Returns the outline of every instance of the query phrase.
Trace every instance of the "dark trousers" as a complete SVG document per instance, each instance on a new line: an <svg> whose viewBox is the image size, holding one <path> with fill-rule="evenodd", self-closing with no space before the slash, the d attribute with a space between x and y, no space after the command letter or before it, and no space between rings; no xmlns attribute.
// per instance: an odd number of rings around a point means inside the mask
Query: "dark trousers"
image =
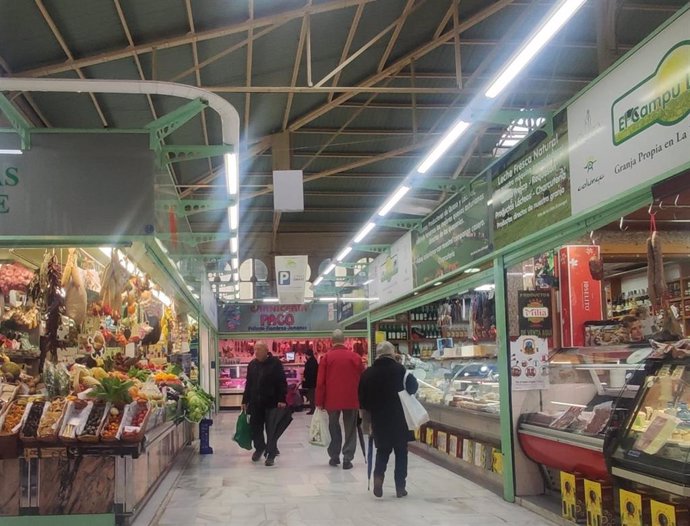
<svg viewBox="0 0 690 526"><path fill-rule="evenodd" d="M357 421L359 414L358 409L351 409L347 410L328 411L329 421L329 429L331 437L331 442L328 448L328 453L330 458L338 461L342 450L344 462L351 462L354 458L356 452L357 440ZM340 423L341 415L342 414L343 425L345 434L344 441Z"/></svg>
<svg viewBox="0 0 690 526"><path fill-rule="evenodd" d="M381 448L377 448L374 471L375 476L383 477L385 473L391 453L395 452L395 467L394 476L396 488L404 489L406 485L408 458L408 446L407 441L401 441L392 446Z"/></svg>
<svg viewBox="0 0 690 526"><path fill-rule="evenodd" d="M249 424L251 429L254 447L256 451L264 452L265 451L269 457L273 458L276 456L277 448L277 443L271 436L268 444L266 441L265 431L266 425L266 418L267 414L270 409L266 408L251 408Z"/></svg>
<svg viewBox="0 0 690 526"><path fill-rule="evenodd" d="M310 413L315 411L315 395L316 389L314 388L307 388L306 391L306 396L309 402L310 409Z"/></svg>

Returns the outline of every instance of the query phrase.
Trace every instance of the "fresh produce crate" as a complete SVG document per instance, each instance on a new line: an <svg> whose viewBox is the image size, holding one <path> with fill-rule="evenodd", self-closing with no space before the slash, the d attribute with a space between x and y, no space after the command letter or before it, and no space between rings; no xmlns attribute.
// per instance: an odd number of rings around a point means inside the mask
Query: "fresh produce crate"
<svg viewBox="0 0 690 526"><path fill-rule="evenodd" d="M120 430L126 408L129 406L121 405L115 406L113 405L107 413L99 434L101 440L105 442L115 442L119 441Z"/></svg>
<svg viewBox="0 0 690 526"><path fill-rule="evenodd" d="M68 401L64 398L57 398L48 403L48 407L39 424L37 440L42 443L55 443L59 441L58 435L61 428Z"/></svg>
<svg viewBox="0 0 690 526"><path fill-rule="evenodd" d="M77 436L82 433L89 415L93 406L93 402L87 402L83 400L71 400L66 407L59 436L61 442L70 444L77 442Z"/></svg>
<svg viewBox="0 0 690 526"><path fill-rule="evenodd" d="M16 458L18 454L18 446L19 448L18 437L19 431L23 422L28 404L28 397L20 397L10 403L7 409L0 417L0 458L5 459Z"/></svg>
<svg viewBox="0 0 690 526"><path fill-rule="evenodd" d="M18 386L12 384L4 383L0 383L0 415L4 414L7 409L9 405L15 398L17 394L18 390Z"/></svg>
<svg viewBox="0 0 690 526"><path fill-rule="evenodd" d="M120 439L125 442L139 442L143 440L149 418L152 413L147 402L138 401L130 404L126 407L119 433Z"/></svg>
<svg viewBox="0 0 690 526"><path fill-rule="evenodd" d="M96 443L100 441L100 434L111 408L111 404L107 402L95 402L88 417L82 433L77 435L77 440L80 442Z"/></svg>
<svg viewBox="0 0 690 526"><path fill-rule="evenodd" d="M25 412L24 421L20 430L19 437L23 445L30 446L38 443L38 429L40 422L50 403L43 399L34 399L29 403Z"/></svg>

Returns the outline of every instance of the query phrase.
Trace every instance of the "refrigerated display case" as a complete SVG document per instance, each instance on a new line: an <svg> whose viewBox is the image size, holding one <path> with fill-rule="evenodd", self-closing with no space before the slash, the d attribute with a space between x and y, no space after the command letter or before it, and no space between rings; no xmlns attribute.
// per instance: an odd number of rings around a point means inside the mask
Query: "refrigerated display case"
<svg viewBox="0 0 690 526"><path fill-rule="evenodd" d="M681 496L690 497L690 410L688 406L690 402L690 357L675 358L670 355L661 359L650 359L647 363L647 375L634 402L634 408L630 413L624 427L618 435L612 448L611 465L612 475Z"/></svg>
<svg viewBox="0 0 690 526"><path fill-rule="evenodd" d="M551 355L549 363L549 384L546 389L534 392L534 396L525 398L525 406L518 424L518 436L521 447L529 459L544 467L583 475L594 480L606 480L610 478L605 457L605 439L620 427L629 413L643 377L644 364L627 362L634 352L645 352L645 347L624 345L620 346L563 349Z"/></svg>

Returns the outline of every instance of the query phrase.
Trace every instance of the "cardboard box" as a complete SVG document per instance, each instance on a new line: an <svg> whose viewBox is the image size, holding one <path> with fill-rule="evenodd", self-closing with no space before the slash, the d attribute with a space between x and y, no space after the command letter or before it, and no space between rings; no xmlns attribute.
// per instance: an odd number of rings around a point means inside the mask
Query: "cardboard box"
<svg viewBox="0 0 690 526"><path fill-rule="evenodd" d="M450 434L448 438L448 454L453 457L457 457L461 456L458 452L458 444L463 442L458 440L458 436L456 435Z"/></svg>
<svg viewBox="0 0 690 526"><path fill-rule="evenodd" d="M645 526L651 522L649 521L643 522L643 498L641 494L634 492L621 489L619 491L619 499L620 521L621 526Z"/></svg>
<svg viewBox="0 0 690 526"><path fill-rule="evenodd" d="M486 453L487 449L485 445L481 443L477 442L474 449L474 464L475 466L483 468L486 461Z"/></svg>
<svg viewBox="0 0 690 526"><path fill-rule="evenodd" d="M467 462L473 463L474 459L474 442L469 439L463 439L462 454L462 459Z"/></svg>
<svg viewBox="0 0 690 526"><path fill-rule="evenodd" d="M502 451L494 449L493 453L492 462L492 471L498 474L503 475L503 458Z"/></svg>
<svg viewBox="0 0 690 526"><path fill-rule="evenodd" d="M610 485L606 485L596 481L584 479L584 494L587 526L600 526L614 524L616 515L613 489Z"/></svg>
<svg viewBox="0 0 690 526"><path fill-rule="evenodd" d="M581 479L570 473L561 472L560 476L561 488L561 498L562 504L561 509L563 518L575 522L584 522L585 515L584 492L584 486Z"/></svg>
<svg viewBox="0 0 690 526"><path fill-rule="evenodd" d="M596 245L570 245L561 248L559 252L559 263L561 302L561 330L563 347L577 347L585 345L585 322L603 319L602 292L601 282L592 278L589 265L590 260L600 258L600 247Z"/></svg>
<svg viewBox="0 0 690 526"><path fill-rule="evenodd" d="M426 432L426 439L425 443L429 446L431 447L435 447L435 431L433 428L427 427Z"/></svg>
<svg viewBox="0 0 690 526"><path fill-rule="evenodd" d="M676 506L678 505L664 503L650 498L651 526L677 526L690 524L690 514L687 508Z"/></svg>
<svg viewBox="0 0 690 526"><path fill-rule="evenodd" d="M447 453L448 449L448 434L443 431L438 431L436 438L436 448L443 453Z"/></svg>

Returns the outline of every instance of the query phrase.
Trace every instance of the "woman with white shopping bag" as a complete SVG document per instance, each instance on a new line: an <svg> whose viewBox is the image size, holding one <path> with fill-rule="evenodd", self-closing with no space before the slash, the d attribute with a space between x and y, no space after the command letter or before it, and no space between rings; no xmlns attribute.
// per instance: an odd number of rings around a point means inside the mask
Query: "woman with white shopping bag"
<svg viewBox="0 0 690 526"><path fill-rule="evenodd" d="M408 457L408 442L414 441L413 424L424 419L413 402L419 403L412 397L419 387L416 378L412 375L407 374L406 368L395 360L395 347L388 341L378 344L375 363L364 372L360 384L359 391L360 407L371 414L372 429L376 450L376 459L374 469L374 495L382 498L384 477L391 453L395 452L395 470L394 475L397 498L407 496L406 486ZM404 407L408 408L411 420L409 425Z"/></svg>

